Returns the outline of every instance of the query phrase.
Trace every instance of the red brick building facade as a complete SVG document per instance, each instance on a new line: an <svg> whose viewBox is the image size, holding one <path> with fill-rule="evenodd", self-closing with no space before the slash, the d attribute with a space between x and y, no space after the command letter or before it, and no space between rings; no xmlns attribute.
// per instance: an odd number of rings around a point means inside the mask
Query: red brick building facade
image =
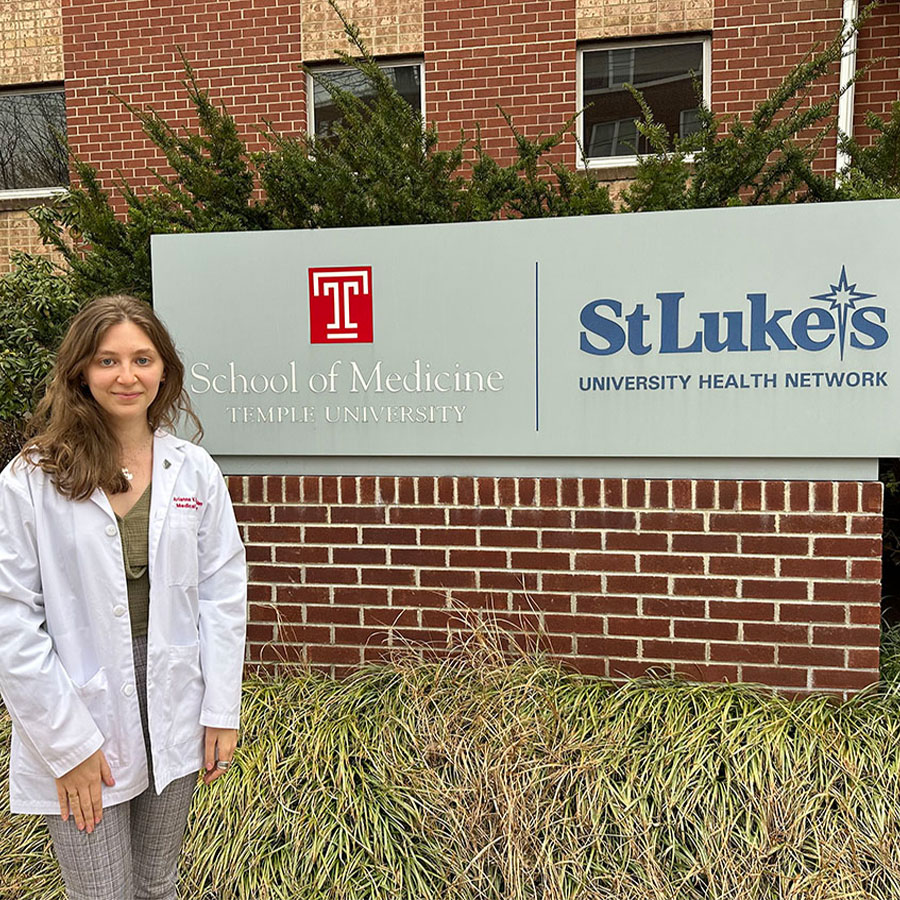
<svg viewBox="0 0 900 900"><path fill-rule="evenodd" d="M490 614L524 639L585 670L616 677L669 666L695 679L757 681L791 690L854 691L877 678L878 661L882 491L878 482L574 478L396 476L231 476L229 482L248 545L251 580L250 660L303 662L340 672L412 641L443 646L467 610ZM380 59L422 64L424 114L449 144L480 129L484 148L503 162L512 158L513 142L498 105L527 136L555 131L579 110L583 50L632 47L637 39L698 39L708 55L707 96L716 113L745 116L813 47L839 33L843 13L841 0L648 0L513 0L347 0L342 6ZM336 16L326 3L275 0L63 0L60 14L68 137L72 151L111 181L117 171L138 187L154 183L149 169L161 162L120 100L157 109L169 122L190 123L179 48L194 67L201 83L237 117L252 150L264 143L255 129L265 120L278 132L299 132L308 127L310 97L300 63L327 64L344 44ZM858 65L879 61L855 90L854 131L860 135L866 110L886 114L900 94L900 5L883 2L859 36ZM627 180L634 168L607 164L602 175L613 184ZM834 137L821 148L820 169L835 170ZM569 139L556 152L568 165L578 165L576 141ZM817 87L818 97L839 90L837 69Z"/></svg>
<svg viewBox="0 0 900 900"><path fill-rule="evenodd" d="M347 1L341 8L360 26L372 52L382 59L415 58L424 64L425 115L449 144L457 141L461 132L473 139L478 123L485 149L502 160L512 157L513 141L498 106L527 134L551 133L578 112L578 50L643 39L693 35L710 39L709 99L713 110L726 116L747 114L807 53L840 32L843 5L835 0L777 0L749 3L702 0L654 0L628 3L611 0L569 0L501 2L445 0L380 0L375 4ZM347 47L334 12L323 2L304 4L282 0L213 0L183 3L124 0L63 1L62 13L68 135L74 152L109 176L118 169L134 184L153 183L147 166L160 163L143 138L139 126L117 98L139 105L151 105L169 120L189 122L179 47L196 69L200 79L243 125L252 149L264 145L256 129L265 119L278 131L295 132L307 129L307 84L299 65L335 61L335 50ZM854 133L862 134L865 111L887 114L900 93L900 6L887 2L876 9L859 35L858 67L876 64L855 89ZM839 90L838 69L816 87L819 98ZM822 169L834 168L835 142L833 138L822 147ZM559 153L573 167L579 156L572 140ZM611 169L610 180L627 179L630 171Z"/></svg>

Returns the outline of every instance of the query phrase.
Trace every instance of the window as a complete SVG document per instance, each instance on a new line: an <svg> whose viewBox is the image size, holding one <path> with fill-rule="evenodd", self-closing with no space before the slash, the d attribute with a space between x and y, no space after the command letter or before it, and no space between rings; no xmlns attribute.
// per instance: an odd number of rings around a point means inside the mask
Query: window
<svg viewBox="0 0 900 900"><path fill-rule="evenodd" d="M366 78L354 68L343 67L318 69L307 80L307 97L311 97L313 102L309 104L309 132L319 137L328 136L340 115L325 86L315 77L320 73L338 87L364 100L373 100L373 92ZM423 69L422 62L403 62L388 63L381 67L399 93L416 110L422 114L424 108Z"/></svg>
<svg viewBox="0 0 900 900"><path fill-rule="evenodd" d="M67 155L64 143L66 124L64 91L60 85L48 88L0 91L0 194L19 194L29 196L39 196L68 185Z"/></svg>
<svg viewBox="0 0 900 900"><path fill-rule="evenodd" d="M618 165L634 163L636 155L651 152L645 139L637 130L635 120L643 118L640 108L625 85L630 84L641 92L653 112L655 120L665 125L671 134L688 135L699 128L698 106L695 82L701 85L704 99L708 101L709 87L709 40L694 38L612 45L607 48L587 48L580 52L580 99L583 147L590 166Z"/></svg>

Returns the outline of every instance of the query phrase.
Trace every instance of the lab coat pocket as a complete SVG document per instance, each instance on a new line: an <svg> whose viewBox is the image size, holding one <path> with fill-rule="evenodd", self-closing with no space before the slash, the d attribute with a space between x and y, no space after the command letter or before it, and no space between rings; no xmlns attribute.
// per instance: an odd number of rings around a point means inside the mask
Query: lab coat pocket
<svg viewBox="0 0 900 900"><path fill-rule="evenodd" d="M107 740L109 739L109 692L107 675L105 667L100 667L94 675L83 685L76 685L76 692L87 708L97 726Z"/></svg>
<svg viewBox="0 0 900 900"><path fill-rule="evenodd" d="M186 509L173 509L169 515L170 540L168 546L168 584L175 586L195 586L198 581L198 534L199 518L196 510Z"/></svg>
<svg viewBox="0 0 900 900"><path fill-rule="evenodd" d="M118 751L122 742L118 741L119 734L113 734L114 724L110 711L110 695L106 667L101 667L87 682L80 686L76 685L76 691L104 738L102 749L110 766L114 767L124 762Z"/></svg>
<svg viewBox="0 0 900 900"><path fill-rule="evenodd" d="M97 727L104 736L103 751L111 765L118 761L114 749L115 741L111 740L110 726L108 681L105 668L101 667L89 680L82 685L74 684L75 692L83 703ZM47 774L49 770L45 763L24 741L17 748L17 765L21 770L34 773Z"/></svg>
<svg viewBox="0 0 900 900"><path fill-rule="evenodd" d="M205 687L200 667L199 643L169 647L168 687L167 700L170 705L169 732L168 747L195 740L202 740L204 731L199 722Z"/></svg>

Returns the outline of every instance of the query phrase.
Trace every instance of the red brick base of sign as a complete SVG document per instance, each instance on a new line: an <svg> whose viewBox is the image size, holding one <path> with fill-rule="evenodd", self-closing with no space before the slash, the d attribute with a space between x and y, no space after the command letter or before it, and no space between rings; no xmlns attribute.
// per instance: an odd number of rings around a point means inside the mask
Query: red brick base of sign
<svg viewBox="0 0 900 900"><path fill-rule="evenodd" d="M508 639L548 652L552 657L582 671L617 678L642 675L649 670L673 670L695 680L757 682L794 693L815 690L847 694L878 680L883 488L879 483L565 478L229 476L229 486L247 546L250 575L249 659L270 666L299 662L340 675L365 662L383 659L396 648L422 647L437 653L465 635L479 616L496 623Z"/></svg>

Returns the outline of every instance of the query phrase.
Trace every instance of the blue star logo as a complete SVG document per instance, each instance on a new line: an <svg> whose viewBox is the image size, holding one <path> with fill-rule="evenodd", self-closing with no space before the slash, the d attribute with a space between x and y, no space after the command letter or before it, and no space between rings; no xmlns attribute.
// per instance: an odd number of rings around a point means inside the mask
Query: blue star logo
<svg viewBox="0 0 900 900"><path fill-rule="evenodd" d="M829 292L817 295L811 295L811 299L830 303L830 309L835 311L838 323L840 356L842 361L844 356L847 322L850 311L855 309L858 301L876 297L876 294L861 292L856 290L856 283L848 284L845 267L843 265L837 285L831 283Z"/></svg>

